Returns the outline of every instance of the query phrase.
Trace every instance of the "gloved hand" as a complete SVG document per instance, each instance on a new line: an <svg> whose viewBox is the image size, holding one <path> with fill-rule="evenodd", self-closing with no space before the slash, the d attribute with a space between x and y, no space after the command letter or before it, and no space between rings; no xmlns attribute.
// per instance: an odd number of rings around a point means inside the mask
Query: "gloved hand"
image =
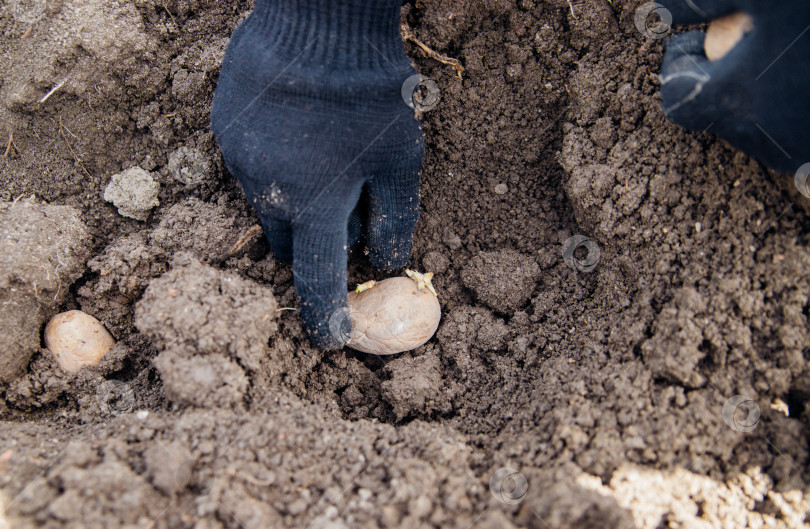
<svg viewBox="0 0 810 529"><path fill-rule="evenodd" d="M301 315L312 343L323 348L342 347L342 336L333 336L329 329L329 317L347 306L347 248L360 237L360 226L365 221L369 258L375 266L392 270L406 265L411 250L412 234L419 213L418 190L424 147L421 128L401 94L403 82L416 73L405 55L399 32L401 0L257 0L255 10L234 32L225 55L212 106L211 125L229 171L236 176L262 220L265 233L275 255L293 265L295 287L300 299ZM368 197L367 207L356 208L363 191Z"/></svg>
<svg viewBox="0 0 810 529"><path fill-rule="evenodd" d="M758 0L657 0L672 13L673 24L688 24L704 22L737 12L745 12L753 18L753 28L728 54L711 63L704 54L704 32L693 31L674 37L668 42L661 71L662 94L664 110L672 121L689 129L716 133L735 147L777 170L792 172L810 160L810 3L806 0L781 0L773 2Z"/></svg>

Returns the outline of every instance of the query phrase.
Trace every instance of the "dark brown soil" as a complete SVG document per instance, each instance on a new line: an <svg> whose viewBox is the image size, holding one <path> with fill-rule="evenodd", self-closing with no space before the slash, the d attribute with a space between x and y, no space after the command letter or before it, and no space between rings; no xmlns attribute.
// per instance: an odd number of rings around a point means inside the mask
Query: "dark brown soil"
<svg viewBox="0 0 810 529"><path fill-rule="evenodd" d="M0 156L13 133L12 146L0 160L0 200L10 203L22 196L77 210L86 228L83 273L63 276L72 286L47 304L38 298L15 321L35 327L19 340L36 340L47 311L78 308L99 318L120 342L102 365L70 376L60 371L45 349L36 349L22 375L0 385L0 527L98 527L289 528L398 527L514 528L809 527L808 402L810 398L810 201L793 190L792 175L773 174L711 135L686 132L664 119L657 84L663 44L639 34L632 19L639 1L421 0L404 5L403 19L426 45L463 62L463 77L407 42L406 49L421 73L438 82L442 102L422 115L428 148L422 175L422 205L411 266L433 272L444 316L436 337L415 351L381 358L346 350L324 353L309 346L298 318L291 269L275 260L259 236L230 257L228 251L257 221L234 179L226 173L206 121L226 39L252 4L206 0L54 1L17 0L0 10ZM111 176L137 164L161 183L160 204L145 222L122 217L102 196ZM379 277L360 250L349 256L352 282ZM32 24L14 10L22 6L41 17ZM0 284L2 296L36 295Z"/></svg>

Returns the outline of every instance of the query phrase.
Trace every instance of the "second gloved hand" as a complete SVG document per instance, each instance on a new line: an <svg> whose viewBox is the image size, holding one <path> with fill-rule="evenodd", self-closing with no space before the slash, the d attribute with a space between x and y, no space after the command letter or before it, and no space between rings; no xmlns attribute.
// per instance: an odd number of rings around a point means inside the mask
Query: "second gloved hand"
<svg viewBox="0 0 810 529"><path fill-rule="evenodd" d="M211 125L229 171L237 177L250 203L256 208L273 251L280 258L293 264L295 285L300 301L301 315L312 342L323 348L342 347L342 339L329 331L329 317L347 306L346 250L358 233L350 234L349 226L365 225L370 259L374 265L388 270L405 266L410 255L413 229L419 214L418 187L424 148L421 129L401 94L403 82L416 73L405 56L399 32L400 0L257 0L254 12L235 30L226 52L212 106ZM358 203L363 191L368 198L365 218L360 218Z"/></svg>
<svg viewBox="0 0 810 529"><path fill-rule="evenodd" d="M737 12L747 13L752 18L752 28L728 54L715 61L709 61L704 53L705 33L694 31L673 37L668 43L661 71L662 94L665 113L676 123L693 130L715 133L737 148L759 159L771 168L793 173L810 159L810 2L803 0L782 0L775 2L756 0L658 0L669 11L675 24L690 24L709 21Z"/></svg>

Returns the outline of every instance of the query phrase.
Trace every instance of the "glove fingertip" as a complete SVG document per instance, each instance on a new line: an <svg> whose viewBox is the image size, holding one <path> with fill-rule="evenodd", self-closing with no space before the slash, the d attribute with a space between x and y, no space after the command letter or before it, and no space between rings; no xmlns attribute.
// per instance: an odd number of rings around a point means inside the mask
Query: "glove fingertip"
<svg viewBox="0 0 810 529"><path fill-rule="evenodd" d="M343 329L342 325L335 326L334 320L344 314L348 305L346 265L347 266L347 217L332 226L306 224L293 226L293 264L294 282L300 302L300 314L311 343L320 349L336 349L342 347L346 341L341 334L333 331Z"/></svg>
<svg viewBox="0 0 810 529"><path fill-rule="evenodd" d="M705 32L696 30L680 34L673 37L668 40L665 47L664 66L669 62L673 62L685 56L696 56L705 59L704 45L706 36Z"/></svg>
<svg viewBox="0 0 810 529"><path fill-rule="evenodd" d="M706 57L703 48L705 33L698 31L693 31L674 37L669 41L661 69L660 79L664 111L671 120L680 125L692 129L700 129L705 127L709 120L700 104L700 99L706 84L711 81L713 67Z"/></svg>
<svg viewBox="0 0 810 529"><path fill-rule="evenodd" d="M319 349L326 350L336 350L345 346L351 334L351 324L345 296L346 290L343 286L343 299L328 301L313 292L307 292L306 288L302 288L299 282L300 314L308 337L312 345Z"/></svg>
<svg viewBox="0 0 810 529"><path fill-rule="evenodd" d="M668 118L679 125L692 129L698 129L704 127L707 120L699 103L699 99L704 90L706 84L710 78L694 71L683 71L670 77L665 83L662 79L662 99L664 111Z"/></svg>

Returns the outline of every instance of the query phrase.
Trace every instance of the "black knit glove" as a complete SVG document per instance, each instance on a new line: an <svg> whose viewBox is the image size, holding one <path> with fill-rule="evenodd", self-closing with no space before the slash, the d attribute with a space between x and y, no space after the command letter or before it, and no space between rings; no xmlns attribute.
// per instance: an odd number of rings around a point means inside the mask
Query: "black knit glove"
<svg viewBox="0 0 810 529"><path fill-rule="evenodd" d="M402 96L402 84L416 73L405 56L399 32L401 0L257 0L254 12L235 31L227 49L213 101L211 125L229 171L237 177L250 201L261 217L265 233L276 256L293 264L295 285L300 301L302 319L313 343L324 348L342 347L342 338L329 333L329 318L347 305L347 248L360 232L349 234L350 217L365 222L369 257L374 265L388 270L404 266L410 255L413 229L419 213L418 190L424 147L420 126ZM355 209L364 189L368 198L365 219Z"/></svg>
<svg viewBox="0 0 810 529"><path fill-rule="evenodd" d="M735 147L757 158L774 169L793 172L810 160L810 0L658 0L669 11L675 24L688 24L704 22L737 12L745 12L753 18L753 27L727 55L712 63L705 57L703 46L704 32L690 32L672 38L668 43L661 71L663 105L668 116L675 122L689 129L716 133Z"/></svg>

